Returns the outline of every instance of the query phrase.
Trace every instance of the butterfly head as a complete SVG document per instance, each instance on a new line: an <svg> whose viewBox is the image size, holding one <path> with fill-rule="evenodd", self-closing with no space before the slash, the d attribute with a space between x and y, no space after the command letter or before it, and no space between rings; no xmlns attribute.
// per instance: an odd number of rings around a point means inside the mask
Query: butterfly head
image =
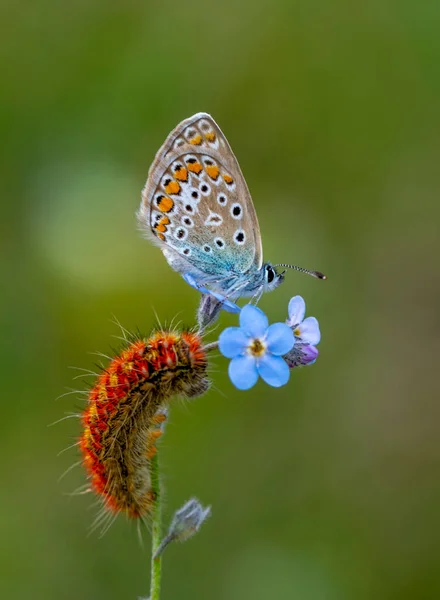
<svg viewBox="0 0 440 600"><path fill-rule="evenodd" d="M276 289L284 280L284 271L280 273L277 272L275 267L270 264L269 262L262 266L264 278L264 291L270 291Z"/></svg>

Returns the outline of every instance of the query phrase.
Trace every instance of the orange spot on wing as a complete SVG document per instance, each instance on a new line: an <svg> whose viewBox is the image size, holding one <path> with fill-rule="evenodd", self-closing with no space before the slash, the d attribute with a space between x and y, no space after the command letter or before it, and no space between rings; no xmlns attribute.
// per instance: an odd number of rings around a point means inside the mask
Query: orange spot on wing
<svg viewBox="0 0 440 600"><path fill-rule="evenodd" d="M229 184L233 183L233 178L229 175L225 174L224 176L223 174L223 178L226 183Z"/></svg>
<svg viewBox="0 0 440 600"><path fill-rule="evenodd" d="M187 169L183 168L179 168L181 169L176 170L174 174L175 178L179 180L180 181L186 182L188 178L188 173Z"/></svg>
<svg viewBox="0 0 440 600"><path fill-rule="evenodd" d="M169 194L179 194L181 189L180 184L176 181L172 181L165 187L165 191Z"/></svg>
<svg viewBox="0 0 440 600"><path fill-rule="evenodd" d="M165 237L162 233L158 233L157 236L161 241L165 241Z"/></svg>
<svg viewBox="0 0 440 600"><path fill-rule="evenodd" d="M216 139L216 134L213 132L208 132L205 136L207 141L210 142L214 142Z"/></svg>
<svg viewBox="0 0 440 600"><path fill-rule="evenodd" d="M210 178L214 180L217 180L219 173L220 172L218 167L213 165L209 165L211 166L206 166L206 168L205 169Z"/></svg>
<svg viewBox="0 0 440 600"><path fill-rule="evenodd" d="M192 163L188 164L188 170L196 174L198 174L202 171L203 167L202 167L201 163L195 162L197 163Z"/></svg>
<svg viewBox="0 0 440 600"><path fill-rule="evenodd" d="M170 198L166 197L162 197L161 199L157 201L157 205L160 211L166 213L167 213L173 209L174 205L174 201Z"/></svg>
<svg viewBox="0 0 440 600"><path fill-rule="evenodd" d="M166 216L164 216L160 218L160 220L154 225L154 229L159 232L164 233L168 230L166 226L170 224L170 219Z"/></svg>
<svg viewBox="0 0 440 600"><path fill-rule="evenodd" d="M189 139L190 144L195 145L200 145L202 142L202 136L198 134L193 138L190 141Z"/></svg>
<svg viewBox="0 0 440 600"><path fill-rule="evenodd" d="M166 225L170 224L170 220L168 217L164 216L163 216L154 227L158 232L166 233L167 229Z"/></svg>

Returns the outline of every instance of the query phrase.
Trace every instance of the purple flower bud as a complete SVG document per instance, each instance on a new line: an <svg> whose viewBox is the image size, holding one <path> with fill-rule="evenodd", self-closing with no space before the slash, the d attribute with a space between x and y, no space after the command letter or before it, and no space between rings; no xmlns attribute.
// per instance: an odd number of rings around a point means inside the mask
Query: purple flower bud
<svg viewBox="0 0 440 600"><path fill-rule="evenodd" d="M290 352L283 357L286 362L290 368L301 366L306 366L314 363L316 360L319 353L318 349L313 345L297 343Z"/></svg>

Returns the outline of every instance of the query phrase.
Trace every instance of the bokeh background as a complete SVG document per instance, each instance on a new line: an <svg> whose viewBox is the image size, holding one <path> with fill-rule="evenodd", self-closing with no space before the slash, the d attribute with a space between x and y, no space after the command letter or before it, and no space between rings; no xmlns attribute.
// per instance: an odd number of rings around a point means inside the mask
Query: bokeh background
<svg viewBox="0 0 440 600"><path fill-rule="evenodd" d="M303 294L310 314L319 318L322 334L318 364L295 372L288 386L277 391L261 384L245 394L235 390L226 376L227 360L214 359L214 387L205 397L173 409L161 450L167 517L193 494L212 507L213 516L195 539L166 551L162 599L259 600L338 600L440 598L439 372L433 366L439 354L440 35L439 2L318 0L307 2L285 0L112 2L94 0L19 2L2 0L0 18L2 164L0 237L2 278L1 307L1 395L0 596L10 600L45 599L119 600L147 596L149 580L149 537L141 549L134 524L119 519L103 540L87 533L96 511L89 496L71 498L66 495L85 482L81 467L71 470L59 484L56 479L78 459L75 449L56 455L75 441L80 424L71 418L51 428L47 425L82 405L76 393L54 400L65 392L86 387L70 367L92 368L99 359L91 351L107 353L118 344L113 315L127 328L149 332L158 318L193 323L199 295L168 267L159 250L140 237L134 217L149 165L169 131L181 120L200 110L212 113L228 137L248 181L259 216L266 259L320 269L328 275L327 283L289 272L283 286L260 302L272 321L285 319L289 297ZM236 319L223 314L217 333Z"/></svg>

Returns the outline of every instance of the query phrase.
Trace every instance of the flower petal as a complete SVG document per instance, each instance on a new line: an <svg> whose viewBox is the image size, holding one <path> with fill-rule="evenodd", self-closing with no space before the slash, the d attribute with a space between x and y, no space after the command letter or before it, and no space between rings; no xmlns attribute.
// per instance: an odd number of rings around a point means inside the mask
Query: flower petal
<svg viewBox="0 0 440 600"><path fill-rule="evenodd" d="M249 339L239 327L228 327L219 335L219 350L226 358L233 358L245 352L246 347L249 343Z"/></svg>
<svg viewBox="0 0 440 600"><path fill-rule="evenodd" d="M288 309L288 313L289 317L287 323L291 328L301 323L304 319L306 308L305 301L301 296L297 295L297 296L291 298L289 302Z"/></svg>
<svg viewBox="0 0 440 600"><path fill-rule="evenodd" d="M253 338L260 338L264 336L268 327L268 319L262 310L253 305L249 304L243 307L240 313L240 326L246 334Z"/></svg>
<svg viewBox="0 0 440 600"><path fill-rule="evenodd" d="M310 365L314 363L315 363L319 353L318 349L315 346L311 345L305 345L303 348L303 364L306 365Z"/></svg>
<svg viewBox="0 0 440 600"><path fill-rule="evenodd" d="M247 355L235 357L230 361L228 372L229 372L229 376L233 384L240 390L247 390L254 386L258 379L258 373L256 365L256 359L252 356Z"/></svg>
<svg viewBox="0 0 440 600"><path fill-rule="evenodd" d="M258 366L258 372L264 381L268 384L274 387L279 387L284 385L288 382L290 375L290 371L288 366L284 359L279 356L275 356L268 353L260 359Z"/></svg>
<svg viewBox="0 0 440 600"><path fill-rule="evenodd" d="M275 323L270 325L267 331L266 338L268 351L273 354L277 355L281 355L285 354L291 350L294 344L295 340L292 329L284 323Z"/></svg>
<svg viewBox="0 0 440 600"><path fill-rule="evenodd" d="M319 323L315 317L307 317L295 330L295 336L300 338L302 343L313 345L317 345L320 341L321 336L320 334ZM297 329L299 334L297 336Z"/></svg>

